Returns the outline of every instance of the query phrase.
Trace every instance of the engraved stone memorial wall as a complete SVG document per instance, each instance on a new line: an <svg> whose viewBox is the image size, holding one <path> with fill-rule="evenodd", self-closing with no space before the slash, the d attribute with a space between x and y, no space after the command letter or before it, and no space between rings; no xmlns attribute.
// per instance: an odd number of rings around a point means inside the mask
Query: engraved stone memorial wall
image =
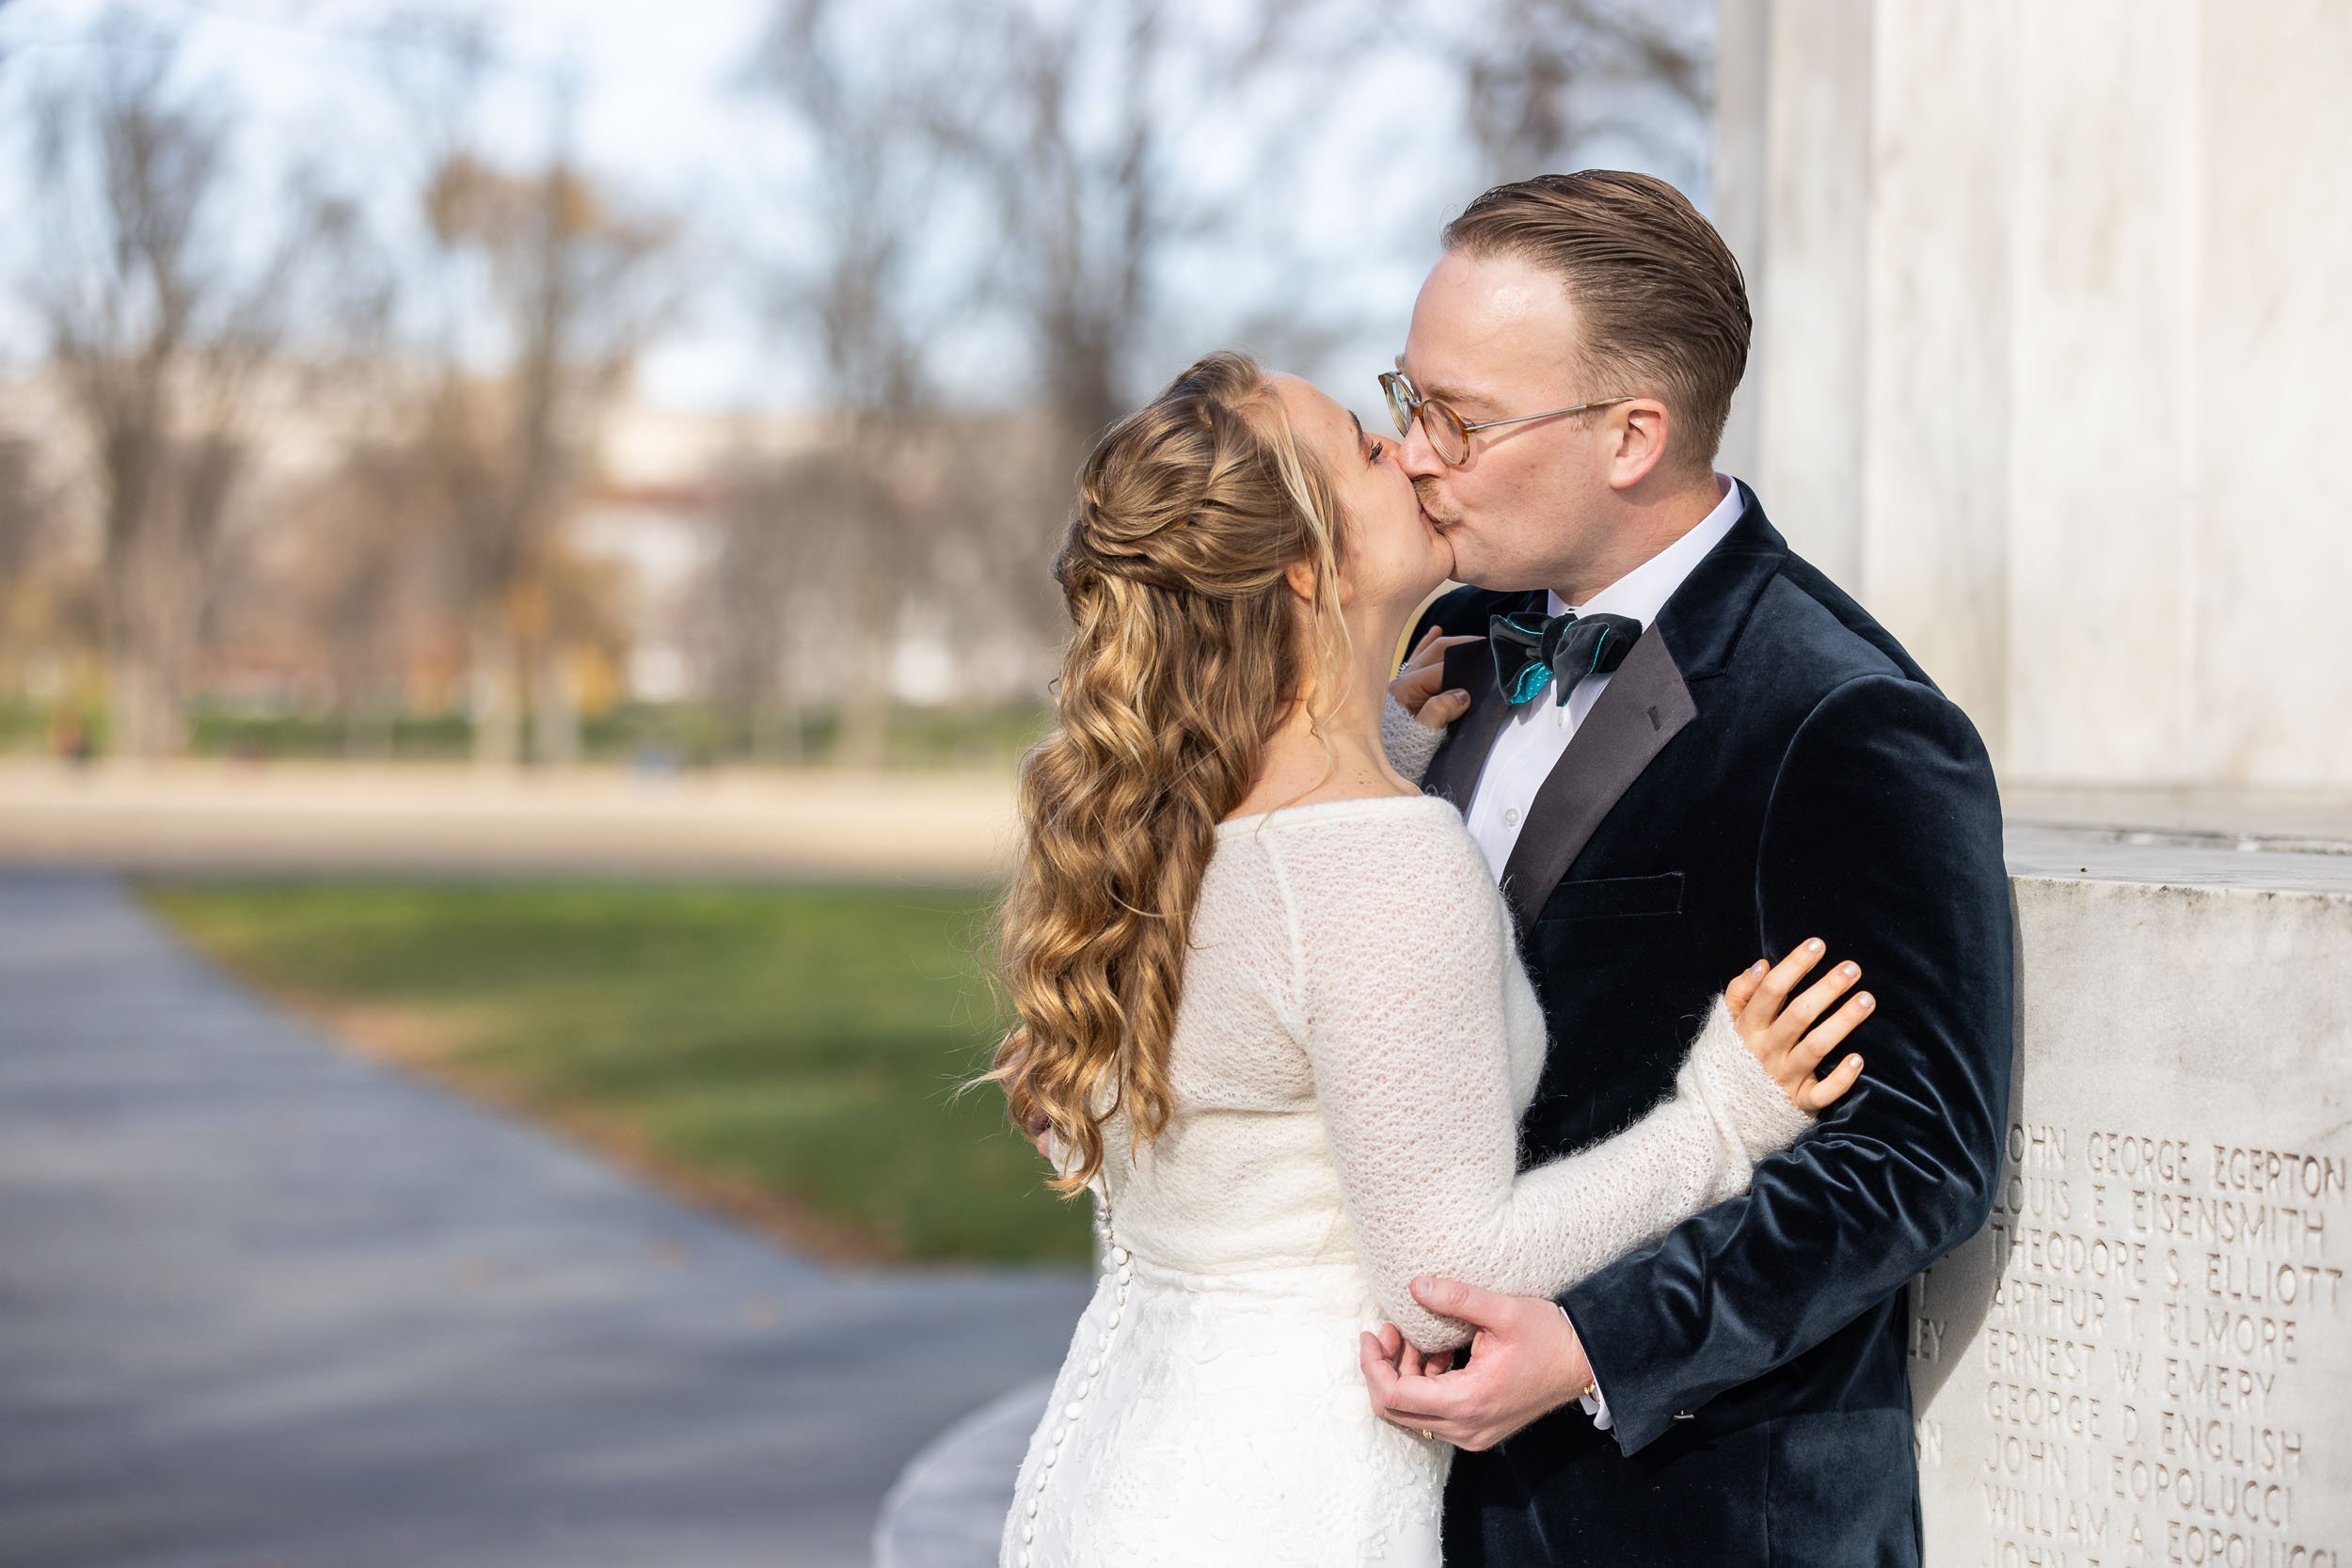
<svg viewBox="0 0 2352 1568"><path fill-rule="evenodd" d="M1929 1560L1940 1568L2341 1568L2352 1544L2352 1342L2345 1280L2352 1243L2352 895L2018 878L2022 1037L2003 1174L1988 1227L1914 1285L1910 1349Z"/></svg>

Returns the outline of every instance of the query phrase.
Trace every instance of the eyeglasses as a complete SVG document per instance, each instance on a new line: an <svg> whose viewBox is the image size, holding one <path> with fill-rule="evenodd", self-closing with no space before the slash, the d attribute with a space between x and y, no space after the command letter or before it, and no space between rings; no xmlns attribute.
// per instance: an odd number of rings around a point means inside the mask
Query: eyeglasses
<svg viewBox="0 0 2352 1568"><path fill-rule="evenodd" d="M1470 455L1470 435L1477 431L1558 416L1577 414L1633 400L1631 395L1616 396L1524 416L1468 422L1446 403L1421 395L1402 370L1382 373L1378 378L1400 436L1408 436L1415 419L1420 419L1436 456L1450 467L1463 465Z"/></svg>

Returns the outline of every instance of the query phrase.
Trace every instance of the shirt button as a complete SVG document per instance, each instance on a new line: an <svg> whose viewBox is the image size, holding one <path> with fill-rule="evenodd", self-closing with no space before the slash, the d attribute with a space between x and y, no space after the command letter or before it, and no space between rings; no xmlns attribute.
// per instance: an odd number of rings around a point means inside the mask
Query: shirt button
<svg viewBox="0 0 2352 1568"><path fill-rule="evenodd" d="M1520 811L1516 807L1509 807L1503 812L1503 820L1506 826L1513 827L1518 826L1520 820Z"/></svg>

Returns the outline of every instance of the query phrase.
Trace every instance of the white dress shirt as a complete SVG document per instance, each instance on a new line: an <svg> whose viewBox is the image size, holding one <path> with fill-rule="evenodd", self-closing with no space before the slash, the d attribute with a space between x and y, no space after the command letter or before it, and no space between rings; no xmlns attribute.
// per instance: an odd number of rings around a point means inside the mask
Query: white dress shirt
<svg viewBox="0 0 2352 1568"><path fill-rule="evenodd" d="M1613 676L1603 673L1584 678L1563 707L1555 681L1540 697L1518 707L1501 727L1473 791L1465 820L1498 881L1508 863L1534 800ZM1645 630L1694 567L1730 531L1742 511L1739 488L1727 475L1715 475L1722 495L1716 507L1690 531L1575 609L1578 614L1611 613L1637 620ZM1554 593L1549 596L1549 613L1556 616L1571 609Z"/></svg>
<svg viewBox="0 0 2352 1568"><path fill-rule="evenodd" d="M1613 677L1605 673L1584 678L1562 706L1556 681L1537 699L1521 705L1501 727L1474 788L1465 821L1499 882L1536 796ZM1664 605L1700 562L1728 533L1743 511L1738 484L1719 471L1715 476L1721 494L1718 504L1695 528L1578 607L1566 606L1555 591L1548 596L1548 613L1556 616L1573 608L1578 614L1611 613L1636 619L1646 632ZM1606 1399L1595 1384L1596 1393L1580 1401L1599 1430L1613 1428Z"/></svg>

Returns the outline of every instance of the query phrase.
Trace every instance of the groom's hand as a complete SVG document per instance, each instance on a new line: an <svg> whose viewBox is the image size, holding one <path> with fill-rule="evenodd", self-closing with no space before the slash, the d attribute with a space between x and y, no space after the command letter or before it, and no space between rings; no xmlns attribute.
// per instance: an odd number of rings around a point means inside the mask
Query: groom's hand
<svg viewBox="0 0 2352 1568"><path fill-rule="evenodd" d="M1442 636L1434 625L1426 630L1389 686L1390 692L1404 709L1428 729L1441 730L1463 716L1470 706L1470 693L1461 689L1443 690L1444 653L1453 646L1481 640L1473 635Z"/></svg>
<svg viewBox="0 0 2352 1568"><path fill-rule="evenodd" d="M1362 1337L1359 1355L1376 1414L1402 1428L1441 1438L1464 1449L1482 1450L1501 1443L1536 1419L1581 1396L1592 1380L1590 1367L1575 1329L1554 1301L1506 1296L1455 1281L1422 1276L1410 1285L1415 1300L1433 1312L1469 1323L1476 1330L1468 1365L1456 1370L1408 1370L1401 1354L1387 1345L1390 1331Z"/></svg>

